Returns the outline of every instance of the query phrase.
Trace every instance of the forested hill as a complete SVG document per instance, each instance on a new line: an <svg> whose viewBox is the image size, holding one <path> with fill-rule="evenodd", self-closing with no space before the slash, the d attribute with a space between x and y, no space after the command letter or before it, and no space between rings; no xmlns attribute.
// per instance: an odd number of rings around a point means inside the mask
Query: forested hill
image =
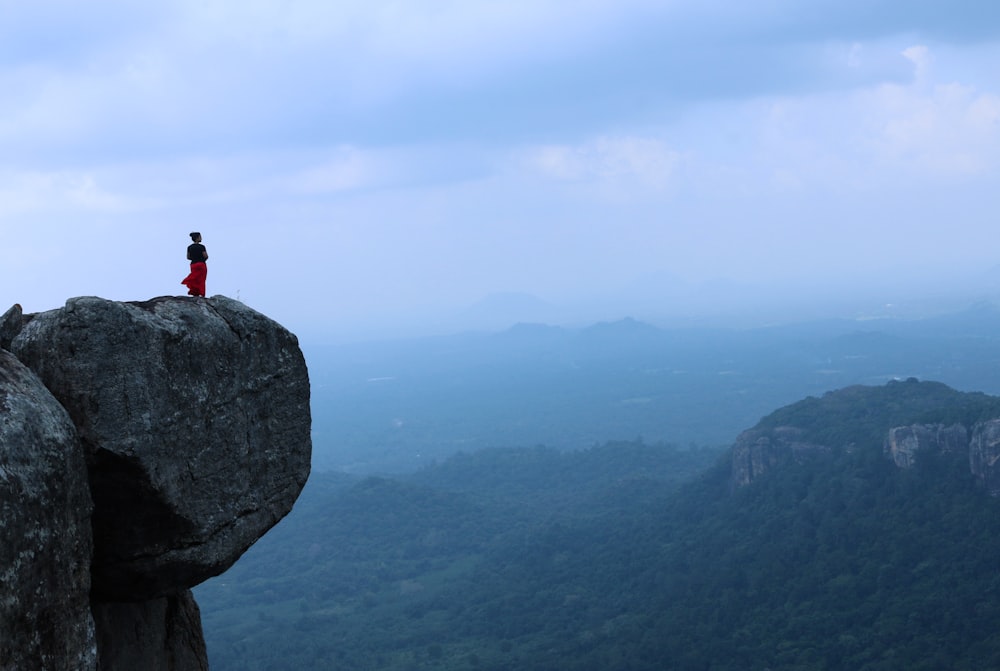
<svg viewBox="0 0 1000 671"><path fill-rule="evenodd" d="M941 383L911 379L893 380L882 386L853 386L827 393L819 397L810 397L777 410L763 418L756 428L767 429L782 426L794 426L803 430L803 436L813 442L834 445L852 445L880 447L889 429L899 426L917 424L963 424L970 427L979 422L1000 417L1000 398L982 393L960 392Z"/></svg>
<svg viewBox="0 0 1000 671"><path fill-rule="evenodd" d="M1000 398L980 393L961 393L942 384L911 379L894 380L881 387L854 386L808 398L772 413L738 437L732 450L732 486L739 487L749 483L780 464L824 455L856 452L856 460L881 459L884 452L898 468L911 468L917 458L927 458L927 453L935 453L966 465L967 472L985 489L994 494L1000 493L1000 468L995 466L1000 456Z"/></svg>
<svg viewBox="0 0 1000 671"><path fill-rule="evenodd" d="M409 478L357 480L323 473L310 483L295 511L227 573L198 589L213 669L485 669L564 670L759 669L1000 669L1000 502L975 485L964 460L939 452L918 453L912 468L901 469L883 454L883 433L897 423L971 421L990 415L998 399L980 394L963 394L938 384L907 381L876 387L854 387L777 410L756 428L798 424L810 437L849 437L852 449L822 451L817 458L784 462L743 488L730 488L730 455L637 443L614 443L571 454L541 449L492 450L454 458Z"/></svg>

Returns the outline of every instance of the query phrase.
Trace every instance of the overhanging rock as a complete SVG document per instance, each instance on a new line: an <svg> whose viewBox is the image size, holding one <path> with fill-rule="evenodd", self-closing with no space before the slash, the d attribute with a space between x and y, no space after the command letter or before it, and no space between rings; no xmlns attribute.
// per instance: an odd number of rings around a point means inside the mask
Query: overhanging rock
<svg viewBox="0 0 1000 671"><path fill-rule="evenodd" d="M38 376L74 419L84 448L94 502L93 596L100 601L143 601L175 594L225 570L256 540L290 511L309 474L311 452L308 372L295 336L272 320L234 300L219 296L208 299L164 297L144 302L116 302L93 297L71 298L63 308L26 317L26 322L10 348Z"/></svg>

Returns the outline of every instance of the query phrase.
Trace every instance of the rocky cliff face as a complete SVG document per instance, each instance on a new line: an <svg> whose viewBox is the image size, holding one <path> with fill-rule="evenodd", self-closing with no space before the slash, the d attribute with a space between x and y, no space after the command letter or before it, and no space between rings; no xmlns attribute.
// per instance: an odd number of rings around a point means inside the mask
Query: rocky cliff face
<svg viewBox="0 0 1000 671"><path fill-rule="evenodd" d="M90 523L91 501L83 455L76 432L69 416L33 373L6 351L0 352L0 542L0 669L7 671L30 669L92 669L96 663L94 626L89 606L90 566L92 543Z"/></svg>
<svg viewBox="0 0 1000 671"><path fill-rule="evenodd" d="M813 455L829 452L829 447L809 442L803 439L804 432L800 429L790 426L782 426L771 430L751 429L743 432L738 437L732 449L731 470L731 488L737 488L748 484L761 475L780 463L791 460L799 462Z"/></svg>
<svg viewBox="0 0 1000 671"><path fill-rule="evenodd" d="M969 428L960 424L946 427L942 425L916 425L891 429L885 443L884 451L899 468L909 468L913 467L915 455L922 451L958 455L968 460L970 473L978 484L992 496L1000 496L1000 418L976 423Z"/></svg>
<svg viewBox="0 0 1000 671"><path fill-rule="evenodd" d="M962 424L916 424L889 428L883 444L883 452L899 469L911 469L920 453L949 454L968 460L970 474L992 496L1000 496L1000 418L966 426ZM737 439L731 451L731 488L735 489L746 485L778 465L794 461L801 462L808 456L834 452L852 448L848 446L819 445L802 440L803 431L790 425L769 429L756 428L745 431Z"/></svg>
<svg viewBox="0 0 1000 671"><path fill-rule="evenodd" d="M70 299L62 309L23 317L9 312L0 321L0 337L66 421L76 462L67 461L57 474L39 473L35 477L48 482L53 478L82 482L87 505L77 507L93 532L93 553L86 536L82 577L71 581L74 595L92 604L83 610L92 627L81 648L97 646L100 669L207 669L198 613L188 588L227 569L247 548L289 511L308 477L311 452L308 375L296 338L281 326L236 301L215 296L211 299L165 298L127 304L95 298ZM23 649L19 668L93 669L94 654L43 665L31 650ZM39 450L34 437L6 439L0 459L0 474L13 457L12 440L31 456ZM28 539L4 529L3 546L28 548ZM1 623L5 634L22 625L14 609ZM54 537L63 533L62 521L48 527Z"/></svg>
<svg viewBox="0 0 1000 671"><path fill-rule="evenodd" d="M1000 419L993 419L977 425L969 444L969 453L970 469L973 475L992 496L1000 496Z"/></svg>
<svg viewBox="0 0 1000 671"><path fill-rule="evenodd" d="M893 428L889 430L883 449L896 466L903 468L913 468L917 454L921 452L950 453L959 453L969 450L969 431L964 425L958 424L947 426L940 424L920 424Z"/></svg>

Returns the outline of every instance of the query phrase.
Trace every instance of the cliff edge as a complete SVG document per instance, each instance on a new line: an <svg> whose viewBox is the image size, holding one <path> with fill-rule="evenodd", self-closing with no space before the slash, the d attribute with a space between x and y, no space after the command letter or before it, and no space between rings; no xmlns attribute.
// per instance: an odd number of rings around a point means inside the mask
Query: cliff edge
<svg viewBox="0 0 1000 671"><path fill-rule="evenodd" d="M207 668L200 618L189 588L229 568L249 546L290 511L309 475L311 452L308 370L294 334L237 301L218 296L207 299L164 297L142 302L116 302L93 297L71 298L62 309L24 316L17 305L0 318L0 341L13 355L4 354L0 393L5 412L0 432L0 478L23 483L1 493L3 511L32 509L21 492L41 481L59 500L39 507L35 532L24 525L2 524L2 553L34 558L31 564L63 577L59 580L42 579L0 603L1 669L143 669L168 671ZM68 622L65 597L72 603L90 603L75 620L74 648L48 658L40 645L16 645L17 633L33 631L44 621ZM74 526L69 511L85 519L71 544L77 551L77 573L63 565L68 561L42 544L44 538L61 547L71 542L65 531ZM45 426L29 413L48 413L63 422L62 434L54 429L41 438L33 427ZM36 605L38 592L50 592L58 611ZM49 452L67 456L54 468ZM7 411L13 398L23 411ZM65 512L53 518L52 506Z"/></svg>

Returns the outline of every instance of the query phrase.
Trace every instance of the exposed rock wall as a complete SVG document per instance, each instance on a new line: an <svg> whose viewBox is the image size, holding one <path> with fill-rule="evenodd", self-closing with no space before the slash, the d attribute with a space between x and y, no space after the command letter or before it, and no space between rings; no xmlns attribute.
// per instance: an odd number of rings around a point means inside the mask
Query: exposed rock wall
<svg viewBox="0 0 1000 671"><path fill-rule="evenodd" d="M974 424L971 430L960 424L949 426L939 425L917 425L894 428L890 430L884 449L896 465L903 469L913 467L915 456L921 452L932 452L942 454L952 453L967 456L970 473L979 485L992 496L1000 496L1000 418Z"/></svg>
<svg viewBox="0 0 1000 671"><path fill-rule="evenodd" d="M993 496L1000 496L1000 419L995 419L977 424L970 443L969 452L970 471L980 484Z"/></svg>
<svg viewBox="0 0 1000 671"><path fill-rule="evenodd" d="M940 424L922 424L891 428L889 432L883 450L899 468L911 468L918 453L922 451L940 453L962 453L969 449L969 431L964 425L958 424L947 426Z"/></svg>
<svg viewBox="0 0 1000 671"><path fill-rule="evenodd" d="M738 488L748 484L780 463L790 460L800 461L808 456L829 451L828 447L808 442L803 439L803 432L796 427L782 426L771 430L761 429L752 429L742 432L738 437L732 449L731 470L731 488Z"/></svg>
<svg viewBox="0 0 1000 671"><path fill-rule="evenodd" d="M69 300L62 309L24 316L16 306L0 319L0 339L34 374L20 367L48 397L67 425L75 461L68 461L58 475L40 471L35 476L47 482L53 477L81 482L88 501L76 509L93 532L92 558L89 539L74 585L85 601L89 590L94 616L84 607L89 633L86 646L102 671L146 669L171 671L207 669L199 614L188 589L227 568L252 544L291 509L309 474L311 452L308 373L295 336L264 316L227 297L200 299L166 297L128 304L86 296ZM14 441L36 459L31 436ZM65 523L55 521L44 533L58 538ZM57 665L50 668L91 668L86 666ZM28 662L16 668L38 668ZM49 609L47 617L63 617ZM20 505L5 498L4 505Z"/></svg>
<svg viewBox="0 0 1000 671"><path fill-rule="evenodd" d="M949 455L968 460L970 475L992 496L1000 496L1000 418L977 423L970 428L962 424L918 424L895 427L888 430L883 446L883 452L899 469L913 468L920 453ZM802 460L805 456L833 452L834 448L812 444L802 440L803 431L795 427L785 426L772 429L749 429L738 437L731 451L731 488L736 489L750 483L779 464Z"/></svg>
<svg viewBox="0 0 1000 671"><path fill-rule="evenodd" d="M103 669L141 669L145 671L208 671L207 653L201 631L200 612L190 590L175 595L138 603L97 603L94 607L94 616L99 637L97 643Z"/></svg>
<svg viewBox="0 0 1000 671"><path fill-rule="evenodd" d="M97 661L89 598L92 541L90 523L91 500L86 471L76 432L67 413L31 372L8 352L0 350L0 553L0 670L5 671L79 671L95 669Z"/></svg>

